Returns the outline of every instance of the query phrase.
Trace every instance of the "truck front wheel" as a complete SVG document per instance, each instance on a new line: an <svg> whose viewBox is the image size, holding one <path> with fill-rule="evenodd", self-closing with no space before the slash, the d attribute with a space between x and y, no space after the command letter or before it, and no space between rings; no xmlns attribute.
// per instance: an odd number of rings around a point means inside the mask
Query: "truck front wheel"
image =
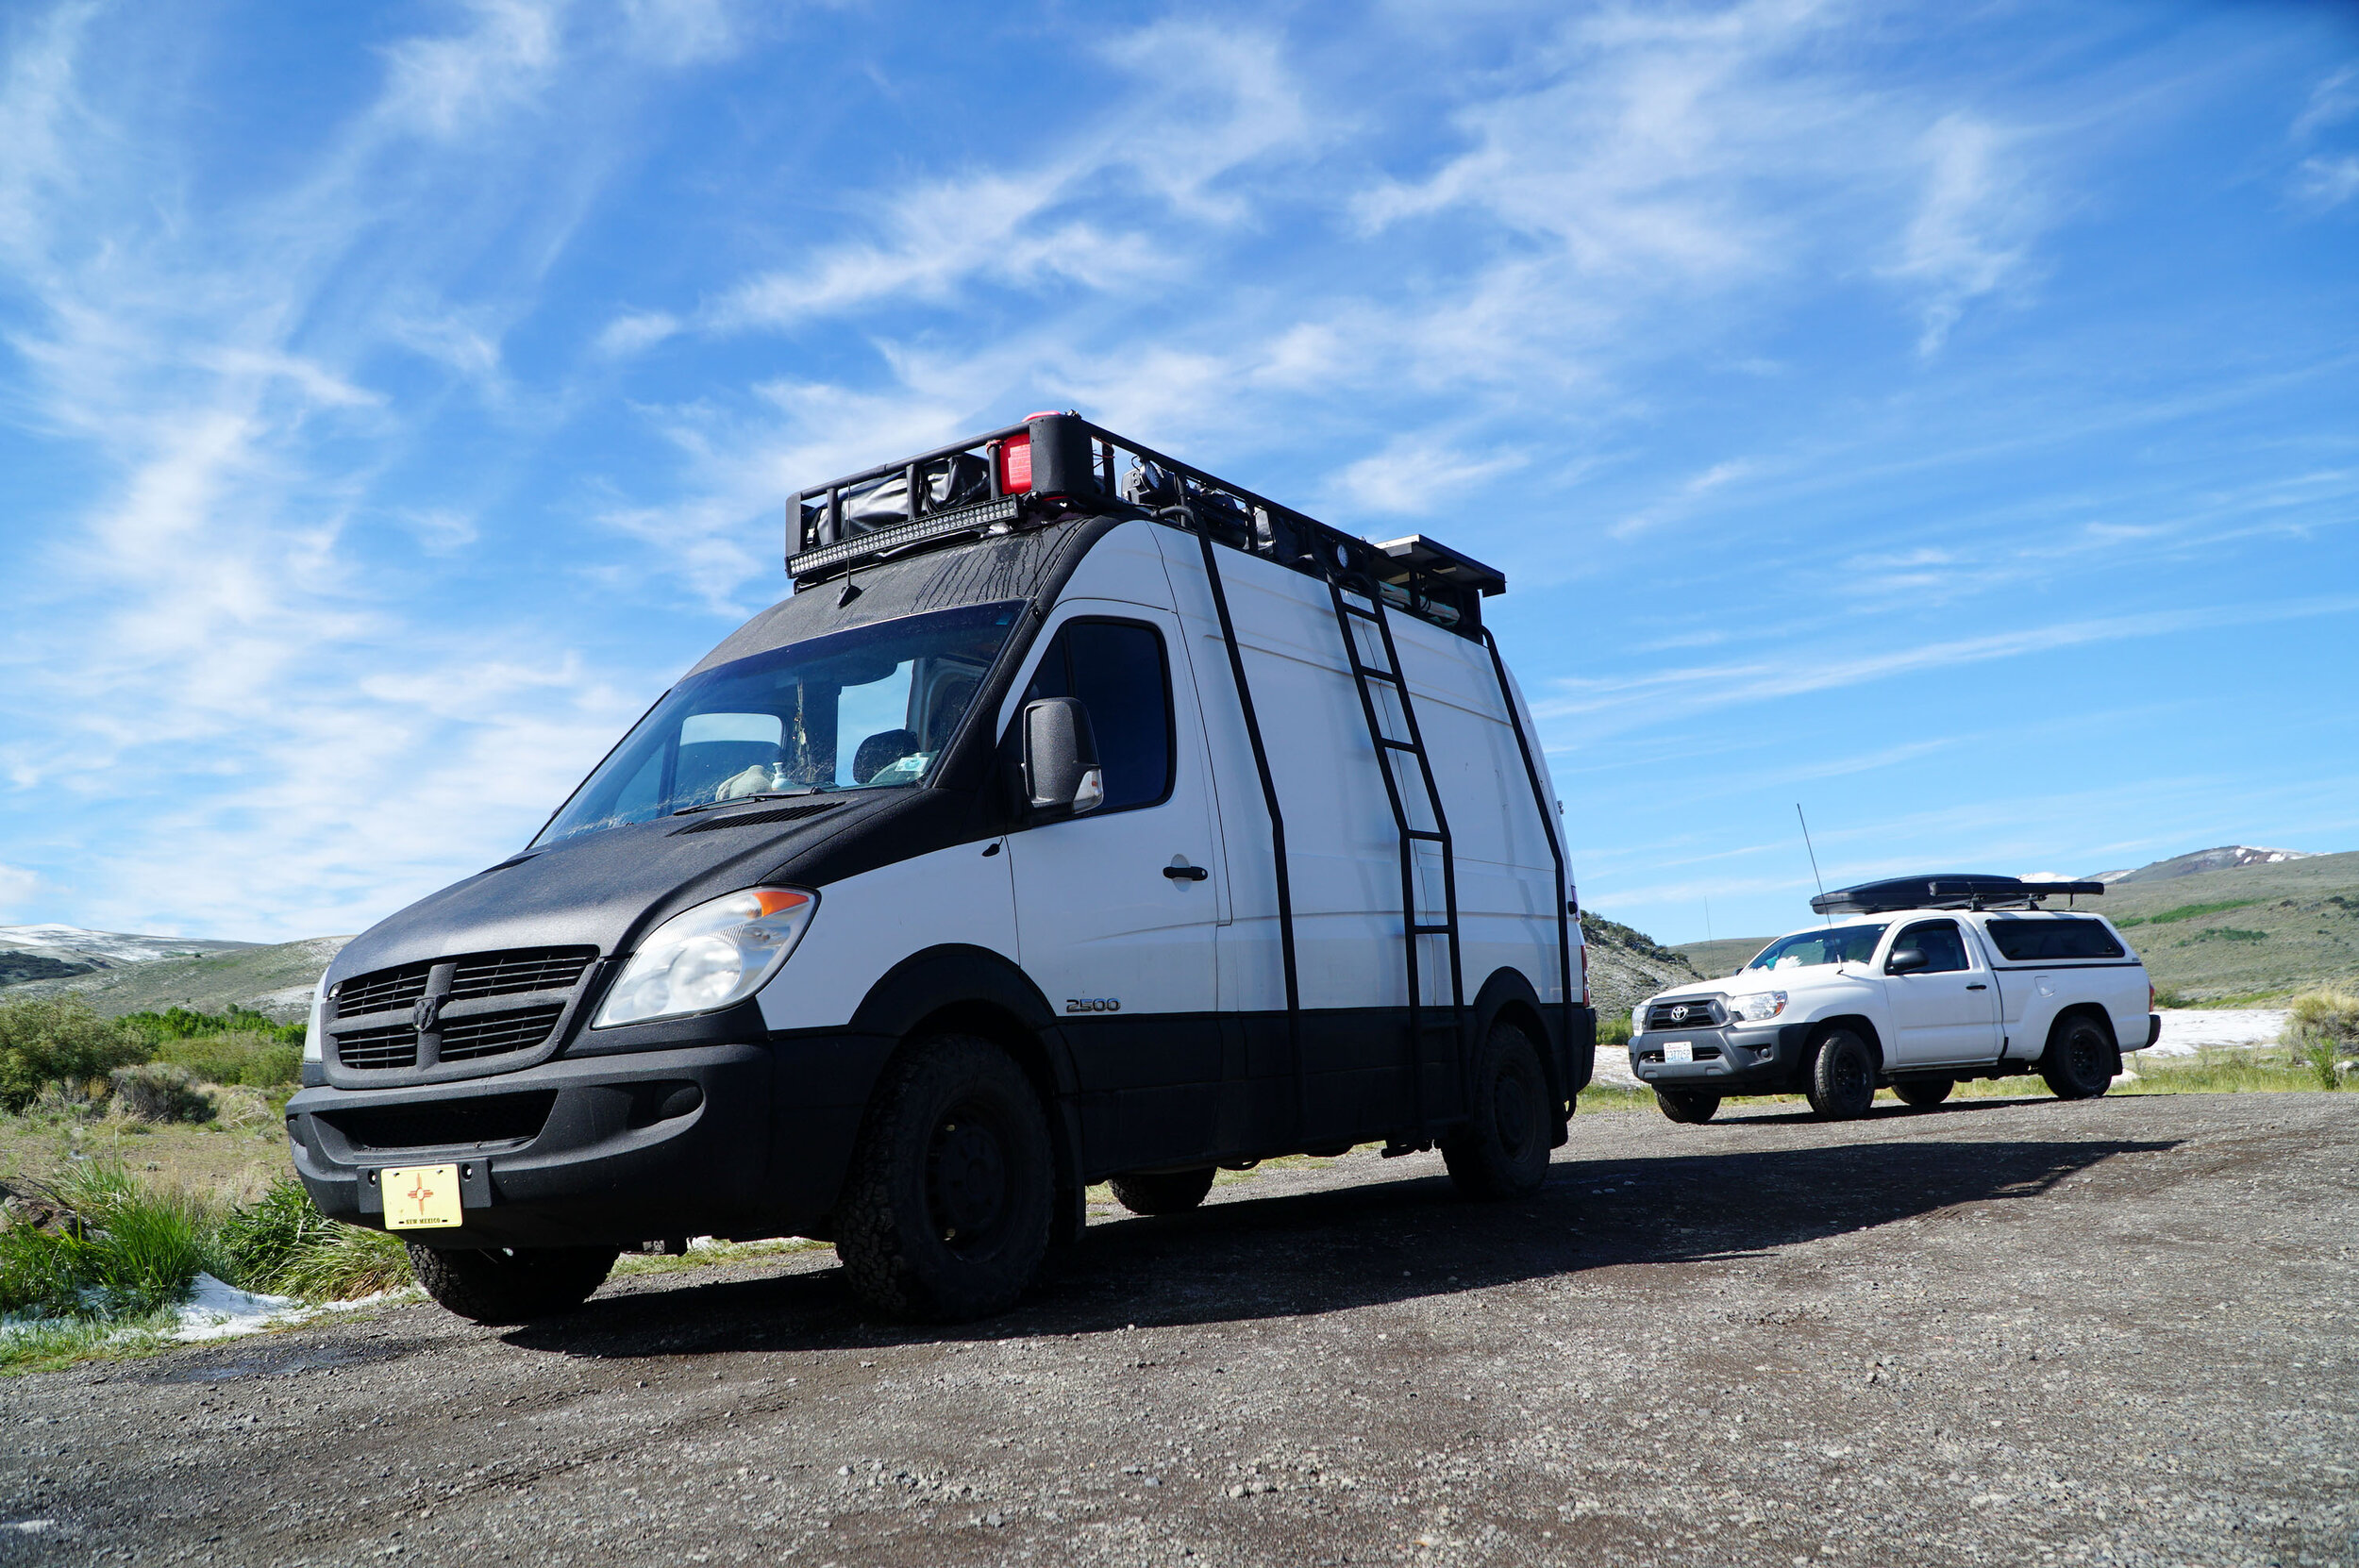
<svg viewBox="0 0 2359 1568"><path fill-rule="evenodd" d="M1441 1143L1447 1168L1459 1192L1473 1198L1522 1197L1537 1191L1546 1179L1550 1149L1550 1103L1546 1076L1531 1040L1514 1025L1501 1020L1491 1027L1477 1072L1471 1126Z"/></svg>
<svg viewBox="0 0 2359 1568"><path fill-rule="evenodd" d="M1215 1168L1209 1165L1200 1169L1178 1172L1127 1173L1108 1178L1113 1194L1127 1209L1141 1215L1168 1215L1186 1211L1201 1204L1214 1183Z"/></svg>
<svg viewBox="0 0 2359 1568"><path fill-rule="evenodd" d="M1005 1052L982 1038L947 1034L920 1043L894 1066L877 1093L856 1149L840 1212L838 1252L853 1293L870 1308L904 1319L952 1322L985 1316L1012 1306L1034 1277L1047 1248L1054 1200L1053 1160L1046 1116L1029 1082Z"/></svg>
<svg viewBox="0 0 2359 1568"><path fill-rule="evenodd" d="M1710 1121L1721 1105L1721 1095L1708 1091L1658 1088L1654 1091L1659 1109L1667 1119L1680 1124L1699 1125Z"/></svg>
<svg viewBox="0 0 2359 1568"><path fill-rule="evenodd" d="M409 1240L407 1249L416 1280L438 1304L457 1314L485 1325L517 1324L580 1307L608 1276L619 1254L613 1248L538 1248L438 1249Z"/></svg>
<svg viewBox="0 0 2359 1568"><path fill-rule="evenodd" d="M1835 1028L1819 1037L1808 1065L1805 1092L1814 1112L1822 1120L1856 1119L1868 1113L1875 1093L1875 1074L1872 1057L1865 1042L1849 1028Z"/></svg>
<svg viewBox="0 0 2359 1568"><path fill-rule="evenodd" d="M2075 1014L2056 1026L2040 1063L2041 1076L2058 1099L2084 1099L2101 1096L2109 1087L2116 1062L2113 1042L2100 1026L2085 1014Z"/></svg>

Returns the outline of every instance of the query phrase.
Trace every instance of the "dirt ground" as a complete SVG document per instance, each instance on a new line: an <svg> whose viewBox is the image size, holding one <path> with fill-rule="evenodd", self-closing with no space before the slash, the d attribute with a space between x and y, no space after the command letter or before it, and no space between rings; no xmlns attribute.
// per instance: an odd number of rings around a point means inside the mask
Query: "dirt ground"
<svg viewBox="0 0 2359 1568"><path fill-rule="evenodd" d="M995 1323L944 1331L862 1322L828 1252L613 1281L581 1312L519 1330L479 1330L424 1304L219 1345L0 1383L0 1561L967 1564L1721 1563L2298 1564L2359 1562L2359 1093L1974 1102L1829 1126L1763 1109L1687 1128L1640 1111L1581 1116L1542 1195L1506 1207L1457 1202L1431 1157L1263 1173L1177 1219L1105 1218L1033 1301Z"/></svg>

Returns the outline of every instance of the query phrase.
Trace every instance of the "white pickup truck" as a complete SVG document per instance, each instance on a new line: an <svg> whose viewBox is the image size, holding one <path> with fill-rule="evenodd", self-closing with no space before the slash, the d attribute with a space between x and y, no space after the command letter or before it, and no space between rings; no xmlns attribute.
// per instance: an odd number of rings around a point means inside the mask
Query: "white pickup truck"
<svg viewBox="0 0 2359 1568"><path fill-rule="evenodd" d="M1811 901L1829 924L1779 938L1732 976L1661 993L1633 1009L1630 1053L1632 1073L1654 1089L1664 1113L1676 1122L1703 1123L1732 1095L1803 1093L1820 1118L1842 1119L1865 1115L1878 1088L1889 1086L1910 1107L1931 1107L1945 1099L1958 1081L2038 1072L2059 1098L2100 1096L2121 1069L2121 1052L2153 1044L2160 1025L2144 964L2109 922L2092 913L2043 910L2044 898L2102 894L2100 883L2033 883L1984 875L1899 878L1841 890Z"/></svg>

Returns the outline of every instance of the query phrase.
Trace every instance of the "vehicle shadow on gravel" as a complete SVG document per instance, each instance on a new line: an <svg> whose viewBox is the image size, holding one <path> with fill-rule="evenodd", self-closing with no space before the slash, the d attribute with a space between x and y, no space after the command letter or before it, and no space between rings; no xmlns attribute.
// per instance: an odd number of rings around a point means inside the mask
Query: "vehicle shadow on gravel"
<svg viewBox="0 0 2359 1568"><path fill-rule="evenodd" d="M2060 1181L2119 1155L2166 1152L2178 1141L2077 1140L1862 1144L1588 1161L1561 1159L1533 1198L1503 1204L1466 1203L1440 1175L1369 1181L1318 1191L1233 1196L1182 1215L1096 1225L1016 1310L978 1325L925 1326L864 1319L834 1268L607 1294L566 1315L506 1334L516 1347L600 1359L953 1343L1308 1315L1641 1263L1692 1263L1740 1259L1974 1203L2033 1201Z"/></svg>

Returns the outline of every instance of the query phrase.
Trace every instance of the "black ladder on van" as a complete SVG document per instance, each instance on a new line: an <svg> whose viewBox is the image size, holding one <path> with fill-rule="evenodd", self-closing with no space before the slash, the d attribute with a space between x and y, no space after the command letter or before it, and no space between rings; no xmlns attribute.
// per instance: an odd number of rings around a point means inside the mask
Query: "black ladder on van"
<svg viewBox="0 0 2359 1568"><path fill-rule="evenodd" d="M1429 1037L1447 1035L1461 1080L1461 1101L1464 1103L1469 1053L1464 1036L1466 1016L1453 844L1447 820L1387 615L1381 583L1356 559L1350 564L1330 563L1323 572L1388 798L1398 839L1405 964L1409 1008L1409 1059L1413 1112L1420 1139L1430 1134L1424 1085L1425 1043ZM1446 1019L1428 1019L1418 948L1422 937L1447 936L1451 999ZM1420 920L1416 845L1430 842L1439 848L1443 872L1444 919L1438 923ZM1394 759L1413 758L1433 826L1422 829L1414 824ZM1407 738L1387 734L1375 688L1380 683L1396 694ZM1383 664L1372 664L1361 658L1361 640L1353 631L1354 619L1376 627ZM1367 601L1364 609L1347 593Z"/></svg>

